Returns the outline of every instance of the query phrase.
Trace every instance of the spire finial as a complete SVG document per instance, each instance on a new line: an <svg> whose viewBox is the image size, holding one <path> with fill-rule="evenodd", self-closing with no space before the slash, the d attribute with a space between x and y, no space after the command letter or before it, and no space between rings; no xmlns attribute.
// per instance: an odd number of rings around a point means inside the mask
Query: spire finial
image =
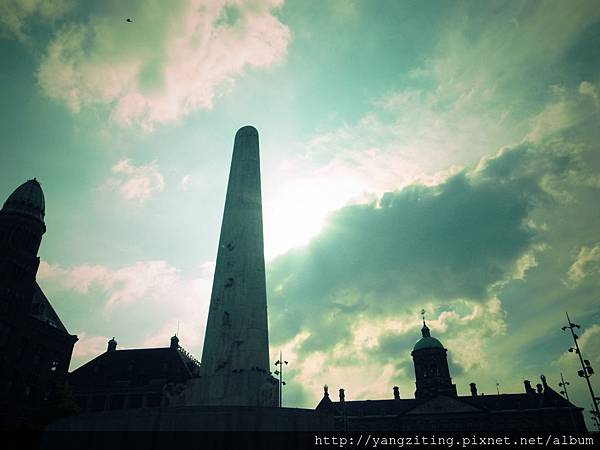
<svg viewBox="0 0 600 450"><path fill-rule="evenodd" d="M170 342L170 348L177 349L179 349L179 339L177 335L175 335L171 337Z"/></svg>
<svg viewBox="0 0 600 450"><path fill-rule="evenodd" d="M420 313L422 317L423 325L421 332L422 330L422 336L425 337L430 337L430 331L426 324L425 320L425 316L426 312L425 309L421 309Z"/></svg>
<svg viewBox="0 0 600 450"><path fill-rule="evenodd" d="M116 340L115 337L111 337L113 338L108 341L107 350L107 352L111 352L116 350L117 346L118 345Z"/></svg>

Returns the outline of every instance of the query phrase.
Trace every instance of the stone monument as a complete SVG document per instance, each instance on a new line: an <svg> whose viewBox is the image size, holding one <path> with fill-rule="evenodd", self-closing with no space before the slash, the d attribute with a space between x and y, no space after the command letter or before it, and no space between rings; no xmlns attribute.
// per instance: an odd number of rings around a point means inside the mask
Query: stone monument
<svg viewBox="0 0 600 450"><path fill-rule="evenodd" d="M277 406L278 386L277 380L270 375L265 271L258 132L254 127L246 126L236 132L220 237L202 357L200 387L201 394L200 403L204 405L259 406Z"/></svg>
<svg viewBox="0 0 600 450"><path fill-rule="evenodd" d="M260 174L258 131L249 125L238 130L235 138L209 311L199 377L188 380L186 384L170 384L164 387L161 407L91 413L55 421L47 430L56 431L151 431L152 439L158 438L163 431L309 431L333 429L333 416L306 409L278 407L279 389L278 381L269 373L269 351ZM118 446L103 446L113 450Z"/></svg>

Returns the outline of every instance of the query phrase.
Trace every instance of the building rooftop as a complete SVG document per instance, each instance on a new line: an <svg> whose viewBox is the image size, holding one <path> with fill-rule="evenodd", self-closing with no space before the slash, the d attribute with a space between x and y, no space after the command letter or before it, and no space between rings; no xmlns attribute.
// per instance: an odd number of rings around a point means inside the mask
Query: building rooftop
<svg viewBox="0 0 600 450"><path fill-rule="evenodd" d="M87 389L95 389L103 387L126 385L132 387L145 385L159 380L181 382L198 375L199 369L199 364L191 355L181 348L165 347L167 348L152 348L113 350L109 350L76 369L69 376L69 383L75 387Z"/></svg>
<svg viewBox="0 0 600 450"><path fill-rule="evenodd" d="M68 334L68 332L40 287L36 281L35 283L32 302L32 316Z"/></svg>
<svg viewBox="0 0 600 450"><path fill-rule="evenodd" d="M440 395L431 399L416 399L412 398L395 400L391 399L378 400L332 401L326 395L315 409L330 412L337 416L395 416L413 411L413 413L442 413L475 410L494 412L514 410L528 410L544 408L566 408L575 406L561 396L549 386L545 386L544 393L524 393L451 397Z"/></svg>

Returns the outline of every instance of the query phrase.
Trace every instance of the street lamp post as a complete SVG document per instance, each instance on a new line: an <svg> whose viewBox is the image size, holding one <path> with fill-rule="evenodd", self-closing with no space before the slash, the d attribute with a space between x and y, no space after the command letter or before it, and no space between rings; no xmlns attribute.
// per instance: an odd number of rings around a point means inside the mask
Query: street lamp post
<svg viewBox="0 0 600 450"><path fill-rule="evenodd" d="M279 378L279 406L281 409L282 405L282 389L286 384L286 383L283 379L283 366L288 364L288 361L284 361L282 357L282 353L280 350L280 356L279 360L275 362L275 366L279 366L279 368L273 372L276 376L277 374Z"/></svg>
<svg viewBox="0 0 600 450"><path fill-rule="evenodd" d="M596 411L594 410L590 410L591 415L591 419L592 421L595 425L599 432L600 432L600 421Z"/></svg>
<svg viewBox="0 0 600 450"><path fill-rule="evenodd" d="M562 390L559 392L562 394L566 397L567 401L570 401L567 389L567 386L571 384L569 382L564 380L562 372L561 373L561 383L559 383L559 388L560 386Z"/></svg>
<svg viewBox="0 0 600 450"><path fill-rule="evenodd" d="M572 323L567 312L566 315L569 325L561 327L563 331L570 330L575 346L568 348L569 352L574 352L578 355L582 369L578 371L578 375L586 380L589 391L592 399L592 403L596 417L600 417L600 413L598 407L598 399L595 395L589 378L594 372L588 360L584 360L579 347L578 342L579 336L574 331L575 328L579 329L580 325Z"/></svg>

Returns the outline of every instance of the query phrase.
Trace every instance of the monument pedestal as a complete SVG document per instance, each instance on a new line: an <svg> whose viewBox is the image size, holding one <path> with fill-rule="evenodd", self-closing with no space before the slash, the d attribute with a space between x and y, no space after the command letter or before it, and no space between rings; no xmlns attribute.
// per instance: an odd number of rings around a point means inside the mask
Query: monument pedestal
<svg viewBox="0 0 600 450"><path fill-rule="evenodd" d="M272 432L281 431L292 432L315 431L330 431L334 429L333 416L320 413L314 410L294 408L280 408L229 406L182 406L108 411L79 415L58 420L50 424L45 431L54 432L70 432L74 431L91 432L151 432L155 433L168 432Z"/></svg>
<svg viewBox="0 0 600 450"><path fill-rule="evenodd" d="M163 406L239 406L278 407L279 390L278 381L271 376L259 371L244 372L225 374L214 374L191 379L185 384L167 384L163 390Z"/></svg>

